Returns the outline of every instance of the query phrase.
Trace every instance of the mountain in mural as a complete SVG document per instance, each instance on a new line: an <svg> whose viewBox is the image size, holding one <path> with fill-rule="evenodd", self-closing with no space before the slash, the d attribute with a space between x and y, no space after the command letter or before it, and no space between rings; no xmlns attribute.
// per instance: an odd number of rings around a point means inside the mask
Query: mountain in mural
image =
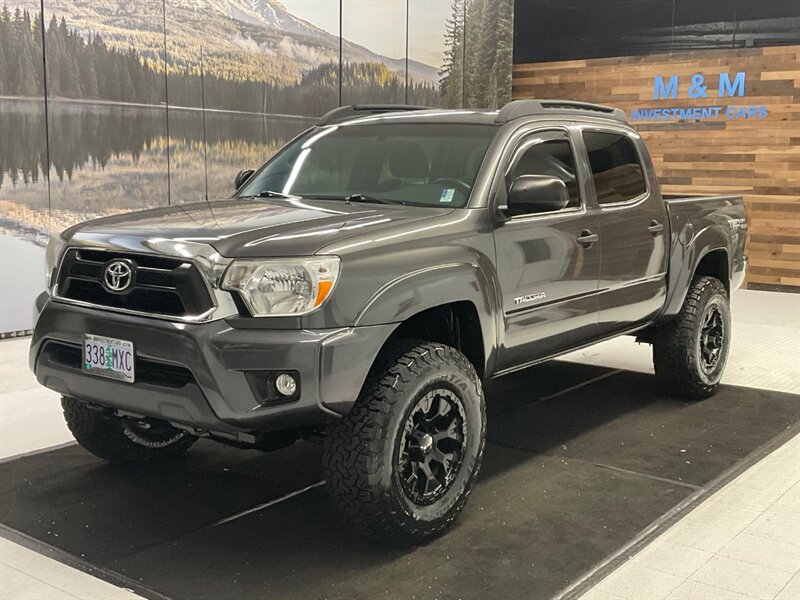
<svg viewBox="0 0 800 600"><path fill-rule="evenodd" d="M303 75L321 64L338 61L339 37L293 15L278 0L166 0L167 54L170 67L194 69L198 67L202 48L205 71L230 80L239 78L287 84L299 82ZM64 17L69 26L87 37L91 34L100 34L106 42L123 50L134 46L143 57L160 59L164 53L163 4L155 0L131 2L124 0L49 0L46 4L46 21L53 16ZM345 40L343 46L345 61L355 63L383 63L392 71L405 73L406 58L382 56L362 46ZM438 67L409 60L409 77L420 83L438 85ZM39 2L24 0L14 4L38 13Z"/></svg>
<svg viewBox="0 0 800 600"><path fill-rule="evenodd" d="M44 89L42 46L47 49L47 90L49 98L85 101L106 101L157 106L167 102L172 106L277 114L318 116L339 102L339 74L350 102L410 102L435 106L438 96L437 85L416 80L406 88L404 71L392 69L384 63L375 61L359 62L348 60L340 67L337 54L327 61L325 55L316 55L321 62L304 71L298 60L266 51L251 37L248 48L221 49L213 43L195 47L186 43L212 36L190 38L169 28L167 33L168 77L164 78L164 62L154 41L159 37L164 41L165 34L139 29L125 39L115 38L116 32L109 27L100 27L106 34L74 24L53 11L43 26L39 15L16 7L12 13L5 5L0 11L0 96L22 97L41 96ZM256 31L262 36L275 30L262 24ZM131 20L116 13L116 22Z"/></svg>
<svg viewBox="0 0 800 600"><path fill-rule="evenodd" d="M246 18L244 14L237 10L237 6L243 5L255 12L271 27L299 36L300 48L308 47L307 38L316 39L325 46L332 47L338 54L338 36L325 31L304 20L300 19L293 15L277 0L231 0L225 3L231 5L231 16L235 18L239 16ZM399 58L392 58L377 54L360 45L344 40L343 49L346 61L353 63L383 63L393 71L404 71L406 67L405 57ZM429 65L413 60L408 60L409 77L415 81L433 84L438 84L438 70L441 65ZM296 54L301 57L303 52Z"/></svg>

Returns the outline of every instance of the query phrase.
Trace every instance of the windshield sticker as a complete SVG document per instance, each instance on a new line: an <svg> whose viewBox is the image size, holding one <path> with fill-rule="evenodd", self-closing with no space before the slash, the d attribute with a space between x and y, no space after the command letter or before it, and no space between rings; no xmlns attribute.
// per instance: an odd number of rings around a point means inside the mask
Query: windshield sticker
<svg viewBox="0 0 800 600"><path fill-rule="evenodd" d="M451 203L453 200L455 192L455 188L446 188L441 191L440 197L440 203Z"/></svg>

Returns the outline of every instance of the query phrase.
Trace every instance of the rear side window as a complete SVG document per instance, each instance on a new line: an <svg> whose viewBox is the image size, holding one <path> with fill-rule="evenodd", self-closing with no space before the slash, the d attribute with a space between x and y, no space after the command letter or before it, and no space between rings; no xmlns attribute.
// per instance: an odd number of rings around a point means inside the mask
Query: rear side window
<svg viewBox="0 0 800 600"><path fill-rule="evenodd" d="M646 187L644 176L638 154L631 140L625 135L604 132L584 131L583 136L591 167L598 203L602 205L628 201L638 197L645 193Z"/></svg>

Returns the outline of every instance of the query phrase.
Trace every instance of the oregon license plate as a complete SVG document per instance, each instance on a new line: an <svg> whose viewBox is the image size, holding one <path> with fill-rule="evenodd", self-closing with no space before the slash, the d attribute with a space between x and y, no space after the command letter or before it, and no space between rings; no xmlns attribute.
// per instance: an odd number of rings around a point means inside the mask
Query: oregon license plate
<svg viewBox="0 0 800 600"><path fill-rule="evenodd" d="M133 343L129 341L94 335L84 334L82 370L87 373L130 383L134 382L134 371L135 359Z"/></svg>

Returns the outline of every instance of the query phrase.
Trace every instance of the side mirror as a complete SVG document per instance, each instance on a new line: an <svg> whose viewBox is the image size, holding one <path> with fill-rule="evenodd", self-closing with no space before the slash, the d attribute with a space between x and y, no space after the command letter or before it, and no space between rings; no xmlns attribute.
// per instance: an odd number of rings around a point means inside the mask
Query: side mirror
<svg viewBox="0 0 800 600"><path fill-rule="evenodd" d="M569 193L563 180L554 177L534 175L523 175L513 181L507 193L507 205L499 208L510 216L558 211L568 206L569 202Z"/></svg>
<svg viewBox="0 0 800 600"><path fill-rule="evenodd" d="M239 190L243 184L247 182L254 173L255 171L252 169L246 169L238 172L235 178L234 187L235 185L235 190Z"/></svg>

